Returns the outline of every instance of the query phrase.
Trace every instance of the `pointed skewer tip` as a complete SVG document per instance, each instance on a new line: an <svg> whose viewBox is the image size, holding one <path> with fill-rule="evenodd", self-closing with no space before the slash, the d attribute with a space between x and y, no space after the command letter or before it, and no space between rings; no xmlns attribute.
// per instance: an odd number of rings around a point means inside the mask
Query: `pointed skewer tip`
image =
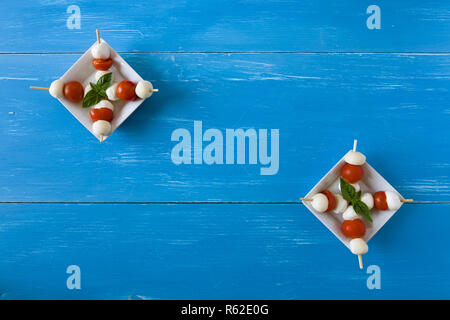
<svg viewBox="0 0 450 320"><path fill-rule="evenodd" d="M49 90L49 88L47 87L43 87L33 86L28 87L31 89L45 90Z"/></svg>
<svg viewBox="0 0 450 320"><path fill-rule="evenodd" d="M354 142L353 147L353 151L356 152L357 144L357 139L355 139Z"/></svg>
<svg viewBox="0 0 450 320"><path fill-rule="evenodd" d="M360 255L358 255L359 267L361 269L363 269L363 265L362 256Z"/></svg>

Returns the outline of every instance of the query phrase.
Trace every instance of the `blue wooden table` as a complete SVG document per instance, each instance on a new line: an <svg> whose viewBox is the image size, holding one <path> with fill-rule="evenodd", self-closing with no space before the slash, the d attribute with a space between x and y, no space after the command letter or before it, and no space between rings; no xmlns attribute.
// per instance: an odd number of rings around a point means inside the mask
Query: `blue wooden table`
<svg viewBox="0 0 450 320"><path fill-rule="evenodd" d="M0 299L130 299L318 299L450 298L450 178L450 3L446 1L264 1L198 0L118 1L100 1L7 1L0 16L0 99ZM366 267L378 266L381 274L381 289L367 287L370 271L358 269L356 259L298 200L350 149L354 138L359 139L359 148L378 171L405 196L417 202L403 207L370 242L370 251L364 258ZM95 29L100 28L102 36L144 78L161 90L145 103L102 145L47 93L28 89L29 85L46 86L63 74L95 40ZM272 159L272 169L263 174L268 165L259 154L252 164L250 150L230 154L235 164L225 164L226 129L268 131L268 149L275 152L271 137L278 131L278 160ZM223 164L207 164L201 154L210 142L203 142L203 148L194 147L195 124L202 124L202 134L211 129L224 135ZM191 133L192 164L175 164L173 134L178 129ZM68 266L79 266L81 289L68 287ZM244 164L236 164L243 155Z"/></svg>

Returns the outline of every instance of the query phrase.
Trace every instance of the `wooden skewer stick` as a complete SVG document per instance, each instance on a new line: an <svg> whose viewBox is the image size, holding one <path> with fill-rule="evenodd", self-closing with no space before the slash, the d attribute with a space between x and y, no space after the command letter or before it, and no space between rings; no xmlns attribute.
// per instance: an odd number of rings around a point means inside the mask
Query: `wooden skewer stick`
<svg viewBox="0 0 450 320"><path fill-rule="evenodd" d="M358 256L359 265L360 269L363 269L363 264L362 257L363 256L359 255Z"/></svg>
<svg viewBox="0 0 450 320"><path fill-rule="evenodd" d="M415 200L411 199L401 199L400 201L403 203L411 203Z"/></svg>
<svg viewBox="0 0 450 320"><path fill-rule="evenodd" d="M101 144L104 140L104 136L102 135L100 135L100 142Z"/></svg>
<svg viewBox="0 0 450 320"><path fill-rule="evenodd" d="M356 139L354 140L353 151L356 152L357 144L357 140Z"/></svg>
<svg viewBox="0 0 450 320"><path fill-rule="evenodd" d="M300 198L301 201L313 201L313 199L309 198Z"/></svg>
<svg viewBox="0 0 450 320"><path fill-rule="evenodd" d="M159 92L159 89L153 89L151 90L149 91L151 92Z"/></svg>
<svg viewBox="0 0 450 320"><path fill-rule="evenodd" d="M34 86L30 86L30 89L34 89L45 90L49 90L49 88L47 87L42 87Z"/></svg>
<svg viewBox="0 0 450 320"><path fill-rule="evenodd" d="M96 29L97 40L99 44L101 43L100 38L99 29Z"/></svg>

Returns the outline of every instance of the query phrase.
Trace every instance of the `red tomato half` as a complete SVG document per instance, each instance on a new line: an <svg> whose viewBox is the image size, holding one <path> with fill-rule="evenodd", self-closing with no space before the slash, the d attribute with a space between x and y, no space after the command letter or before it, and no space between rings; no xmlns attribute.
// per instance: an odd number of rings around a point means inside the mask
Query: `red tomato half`
<svg viewBox="0 0 450 320"><path fill-rule="evenodd" d="M94 59L93 58L92 63L95 69L105 71L109 69L112 66L113 62L111 58L107 59Z"/></svg>
<svg viewBox="0 0 450 320"><path fill-rule="evenodd" d="M388 205L386 199L386 195L384 191L378 191L380 192L376 192L373 196L374 200L374 204L377 209L382 210L388 210Z"/></svg>
<svg viewBox="0 0 450 320"><path fill-rule="evenodd" d="M355 238L360 238L364 236L366 228L365 229L365 224L359 219L356 219L352 220L345 220L342 224L341 229L343 233L346 237L354 239Z"/></svg>
<svg viewBox="0 0 450 320"><path fill-rule="evenodd" d="M350 183L355 183L362 179L364 172L362 167L358 165L352 165L347 163L343 166L341 170L341 174L343 179Z"/></svg>
<svg viewBox="0 0 450 320"><path fill-rule="evenodd" d="M104 120L110 122L113 118L113 112L111 109L107 108L99 108L95 109L91 109L90 111L90 115L93 122L100 120Z"/></svg>
<svg viewBox="0 0 450 320"><path fill-rule="evenodd" d="M117 85L116 90L116 94L121 100L128 101L132 101L136 99L135 88L136 88L136 84L130 81L126 80L124 80Z"/></svg>
<svg viewBox="0 0 450 320"><path fill-rule="evenodd" d="M75 81L71 81L66 83L65 82L63 89L64 95L69 101L74 102L79 102L83 99L84 95L84 89L82 85L79 82Z"/></svg>
<svg viewBox="0 0 450 320"><path fill-rule="evenodd" d="M327 190L325 190L320 193L324 194L327 197L328 201L328 207L326 211L324 212L328 212L332 210L336 207L336 200L334 194Z"/></svg>

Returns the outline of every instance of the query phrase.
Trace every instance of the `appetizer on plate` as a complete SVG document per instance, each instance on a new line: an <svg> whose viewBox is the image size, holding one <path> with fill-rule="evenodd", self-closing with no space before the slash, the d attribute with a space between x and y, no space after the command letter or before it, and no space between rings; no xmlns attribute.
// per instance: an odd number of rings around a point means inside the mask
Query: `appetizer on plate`
<svg viewBox="0 0 450 320"><path fill-rule="evenodd" d="M159 90L153 88L152 82L144 80L101 38L97 29L97 40L69 70L59 79L53 81L49 87L40 87L30 86L30 88L48 90L51 96L56 98L92 133L102 142L146 99Z"/></svg>
<svg viewBox="0 0 450 320"><path fill-rule="evenodd" d="M360 268L363 269L362 255L368 252L368 241L389 219L401 206L405 202L412 202L412 199L405 199L378 173L366 161L366 156L356 150L357 144L355 139L353 149L349 151L305 197L301 199L304 205L338 237L350 250L354 254L358 256Z"/></svg>

